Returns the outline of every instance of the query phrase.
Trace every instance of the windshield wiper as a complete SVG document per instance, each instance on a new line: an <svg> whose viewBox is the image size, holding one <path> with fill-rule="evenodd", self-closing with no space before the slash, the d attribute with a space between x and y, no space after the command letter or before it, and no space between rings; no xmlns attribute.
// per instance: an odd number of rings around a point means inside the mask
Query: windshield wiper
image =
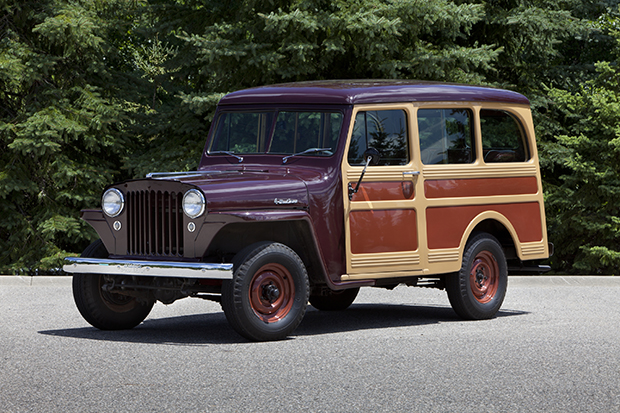
<svg viewBox="0 0 620 413"><path fill-rule="evenodd" d="M243 160L243 157L237 155L230 151L214 151L212 152L208 152L209 155L221 155L223 154L231 156L236 158L240 164Z"/></svg>
<svg viewBox="0 0 620 413"><path fill-rule="evenodd" d="M331 148L309 148L307 150L287 156L284 157L282 163L283 161L283 164L287 163L288 159L296 156L308 154L313 153L331 151Z"/></svg>

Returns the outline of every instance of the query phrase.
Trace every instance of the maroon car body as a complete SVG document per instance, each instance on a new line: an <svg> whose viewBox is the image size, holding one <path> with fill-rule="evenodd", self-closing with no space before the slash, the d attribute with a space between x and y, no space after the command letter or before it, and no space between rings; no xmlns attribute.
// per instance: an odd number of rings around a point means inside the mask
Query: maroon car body
<svg viewBox="0 0 620 413"><path fill-rule="evenodd" d="M221 99L197 171L178 173L152 173L145 178L118 183L106 188L106 197L114 189L109 207L113 210L120 205L120 212L111 215L101 210L84 210L81 217L94 226L102 241L80 258L69 258L65 270L74 273L74 293L80 310L87 320L99 328L127 328L139 323L154 301L172 302L176 299L191 296L221 300L226 314L234 328L244 336L258 340L283 338L301 321L307 300L326 310L349 306L360 286L383 286L391 288L400 283L419 284L423 274L359 279L342 279L347 272L346 190L342 166L349 143L355 107L397 104L403 102L473 102L526 107L529 101L518 93L492 88L410 81L324 81L267 86L230 93ZM102 302L122 303L123 311L139 313L131 323L117 323L97 317L89 307L91 290L103 291ZM187 215L184 198L190 189L204 199L204 212L193 218ZM268 255L276 264L268 264L263 275L236 275L245 264L250 265ZM318 141L331 143L329 147L307 145L295 151L302 130L318 131ZM237 141L237 151L231 150L233 136L248 125L247 120L256 123L255 138L245 133ZM289 150L276 150L275 130L292 137L294 143L282 142ZM426 285L443 288L445 279L432 275ZM287 298L286 291L297 291L299 280L307 284L307 291L294 292ZM265 331L252 320L252 313L272 330ZM296 318L280 330L275 327L292 315ZM240 298L248 288L251 297ZM188 207L201 208L199 202ZM295 282L288 284L291 274Z"/></svg>

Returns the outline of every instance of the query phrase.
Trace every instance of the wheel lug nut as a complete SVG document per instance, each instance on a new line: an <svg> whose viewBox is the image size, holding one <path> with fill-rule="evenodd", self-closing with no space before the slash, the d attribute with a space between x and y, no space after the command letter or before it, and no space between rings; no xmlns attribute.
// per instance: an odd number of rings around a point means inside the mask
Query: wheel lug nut
<svg viewBox="0 0 620 413"><path fill-rule="evenodd" d="M280 292L278 288L274 285L270 283L271 284L265 285L263 286L263 290L262 294L264 299L269 302L272 303L276 301L279 297L280 296Z"/></svg>

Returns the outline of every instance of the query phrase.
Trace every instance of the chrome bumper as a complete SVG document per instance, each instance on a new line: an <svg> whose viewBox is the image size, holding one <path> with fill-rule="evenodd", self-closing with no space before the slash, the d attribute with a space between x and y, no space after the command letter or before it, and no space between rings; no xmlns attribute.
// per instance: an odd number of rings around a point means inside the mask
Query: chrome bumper
<svg viewBox="0 0 620 413"><path fill-rule="evenodd" d="M87 273L117 275L150 276L159 277L173 277L211 279L232 279L233 275L232 264L226 263L217 264L213 263L192 263L161 261L123 260L91 258L75 257L68 257L64 260L70 263L63 266L63 270L68 273Z"/></svg>

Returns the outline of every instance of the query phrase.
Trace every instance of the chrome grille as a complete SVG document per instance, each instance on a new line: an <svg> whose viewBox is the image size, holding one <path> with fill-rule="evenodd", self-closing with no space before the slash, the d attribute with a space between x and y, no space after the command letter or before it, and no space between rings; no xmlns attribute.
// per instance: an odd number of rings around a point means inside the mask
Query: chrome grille
<svg viewBox="0 0 620 413"><path fill-rule="evenodd" d="M179 192L155 191L129 191L127 195L127 250L127 255L156 256L183 256L183 233L182 200L183 194Z"/></svg>

